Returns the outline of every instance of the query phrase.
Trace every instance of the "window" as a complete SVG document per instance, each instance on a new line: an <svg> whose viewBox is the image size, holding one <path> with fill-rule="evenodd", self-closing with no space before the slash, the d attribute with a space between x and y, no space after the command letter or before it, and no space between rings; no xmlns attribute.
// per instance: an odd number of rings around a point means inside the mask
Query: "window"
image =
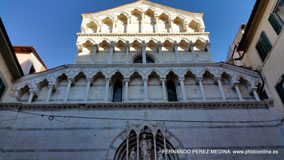
<svg viewBox="0 0 284 160"><path fill-rule="evenodd" d="M272 47L272 46L268 38L265 33L266 32L262 32L260 36L260 38L256 46L256 48L262 60L263 62L271 49Z"/></svg>
<svg viewBox="0 0 284 160"><path fill-rule="evenodd" d="M136 58L133 63L143 63L142 56L141 56L137 58ZM154 62L151 58L147 57L146 58L146 63L154 63Z"/></svg>
<svg viewBox="0 0 284 160"><path fill-rule="evenodd" d="M0 77L0 100L2 96L3 95L6 88L6 87L2 79Z"/></svg>
<svg viewBox="0 0 284 160"><path fill-rule="evenodd" d="M168 101L177 101L177 96L175 83L171 80L170 79L167 83L167 87L168 97Z"/></svg>
<svg viewBox="0 0 284 160"><path fill-rule="evenodd" d="M279 0L279 1L276 6L273 12L269 17L269 19L268 19L273 28L277 34L278 35L279 35L282 29L282 27L284 24L284 0Z"/></svg>
<svg viewBox="0 0 284 160"><path fill-rule="evenodd" d="M122 102L122 85L121 81L116 81L113 89L113 102Z"/></svg>
<svg viewBox="0 0 284 160"><path fill-rule="evenodd" d="M284 104L284 76L283 74L279 82L276 86L276 89L278 93L280 98L281 98L281 99Z"/></svg>

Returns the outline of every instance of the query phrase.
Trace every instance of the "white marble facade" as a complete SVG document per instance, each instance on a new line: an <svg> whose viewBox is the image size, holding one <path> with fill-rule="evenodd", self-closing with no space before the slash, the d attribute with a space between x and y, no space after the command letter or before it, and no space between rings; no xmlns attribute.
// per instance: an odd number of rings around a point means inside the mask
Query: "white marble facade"
<svg viewBox="0 0 284 160"><path fill-rule="evenodd" d="M284 148L283 135L280 134L277 121L270 121L275 118L269 108L274 106L271 100L261 100L258 95L258 91L262 85L262 80L257 72L223 63L214 63L211 55L209 33L204 30L203 14L184 11L147 1L140 0L135 2L101 12L82 14L81 33L77 33L78 39L76 45L78 49L74 64L63 65L43 72L25 76L15 82L9 93L10 97L6 103L1 104L5 111L0 111L0 116L4 119L15 119L11 121L0 122L0 136L5 138L0 140L0 159L79 159L110 160L173 160L206 159L245 159L249 160L254 159L277 160L282 158ZM266 149L277 150L280 154L270 155L194 154L172 154L166 155L161 153L161 149L228 149L232 150L257 149ZM40 115L25 119L27 113L22 112L35 113Z"/></svg>

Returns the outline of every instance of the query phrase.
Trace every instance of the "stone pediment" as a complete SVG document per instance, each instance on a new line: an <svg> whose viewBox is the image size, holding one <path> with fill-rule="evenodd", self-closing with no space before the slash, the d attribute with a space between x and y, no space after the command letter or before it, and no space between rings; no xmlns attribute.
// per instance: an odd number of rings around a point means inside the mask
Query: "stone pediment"
<svg viewBox="0 0 284 160"><path fill-rule="evenodd" d="M185 19L187 17L198 17L203 18L204 13L192 12L174 8L156 3L148 1L143 1L139 0L139 1L134 2L119 6L114 8L108 9L102 11L90 13L85 13L81 14L82 18L91 18L98 17L103 18L108 15L109 16L117 16L122 13L126 14L128 17L131 12L132 11L136 9L141 12L144 12L150 9L155 12L155 16L158 16L162 14L162 13L166 14L171 18L169 19L173 19L178 16L179 17L181 17Z"/></svg>

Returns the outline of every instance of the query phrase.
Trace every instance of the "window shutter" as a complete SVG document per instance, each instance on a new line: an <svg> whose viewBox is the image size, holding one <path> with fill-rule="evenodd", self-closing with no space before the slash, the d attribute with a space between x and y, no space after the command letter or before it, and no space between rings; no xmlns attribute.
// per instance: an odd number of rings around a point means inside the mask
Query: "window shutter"
<svg viewBox="0 0 284 160"><path fill-rule="evenodd" d="M266 53L267 55L270 50L271 50L272 46L268 38L265 33L266 32L262 32L261 35L261 37L264 43L264 47L266 51Z"/></svg>
<svg viewBox="0 0 284 160"><path fill-rule="evenodd" d="M284 104L284 88L283 90L282 86L281 83L277 84L276 89L280 98L281 98L281 99Z"/></svg>
<svg viewBox="0 0 284 160"><path fill-rule="evenodd" d="M263 47L263 43L261 39L257 44L256 48L263 62L266 56L265 52L265 48Z"/></svg>
<svg viewBox="0 0 284 160"><path fill-rule="evenodd" d="M276 19L273 13L271 13L269 17L269 19L268 19L274 30L277 34L278 36L280 34L282 27L281 26Z"/></svg>

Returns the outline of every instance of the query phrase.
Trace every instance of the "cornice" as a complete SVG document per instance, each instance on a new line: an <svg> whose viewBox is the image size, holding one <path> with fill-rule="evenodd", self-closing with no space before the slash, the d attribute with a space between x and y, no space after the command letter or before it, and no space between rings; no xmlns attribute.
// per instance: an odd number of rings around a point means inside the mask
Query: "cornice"
<svg viewBox="0 0 284 160"><path fill-rule="evenodd" d="M260 102L254 101L231 101L209 102L211 101L205 102L175 102L153 103L148 102L132 103L79 103L81 104L75 103L51 103L47 104L43 103L38 104L18 103L0 103L0 110L11 109L30 109L34 110L41 109L39 110L46 109L123 109L127 108L138 109L144 108L153 109L182 109L186 108L191 109L230 109L255 109L268 108L272 106L273 102L272 100L267 100L263 101L258 101Z"/></svg>
<svg viewBox="0 0 284 160"><path fill-rule="evenodd" d="M77 36L94 36L98 37L113 36L120 36L131 37L135 37L140 36L138 37L155 36L173 36L198 36L202 35L206 36L210 35L210 32L195 32L191 33L77 33Z"/></svg>

